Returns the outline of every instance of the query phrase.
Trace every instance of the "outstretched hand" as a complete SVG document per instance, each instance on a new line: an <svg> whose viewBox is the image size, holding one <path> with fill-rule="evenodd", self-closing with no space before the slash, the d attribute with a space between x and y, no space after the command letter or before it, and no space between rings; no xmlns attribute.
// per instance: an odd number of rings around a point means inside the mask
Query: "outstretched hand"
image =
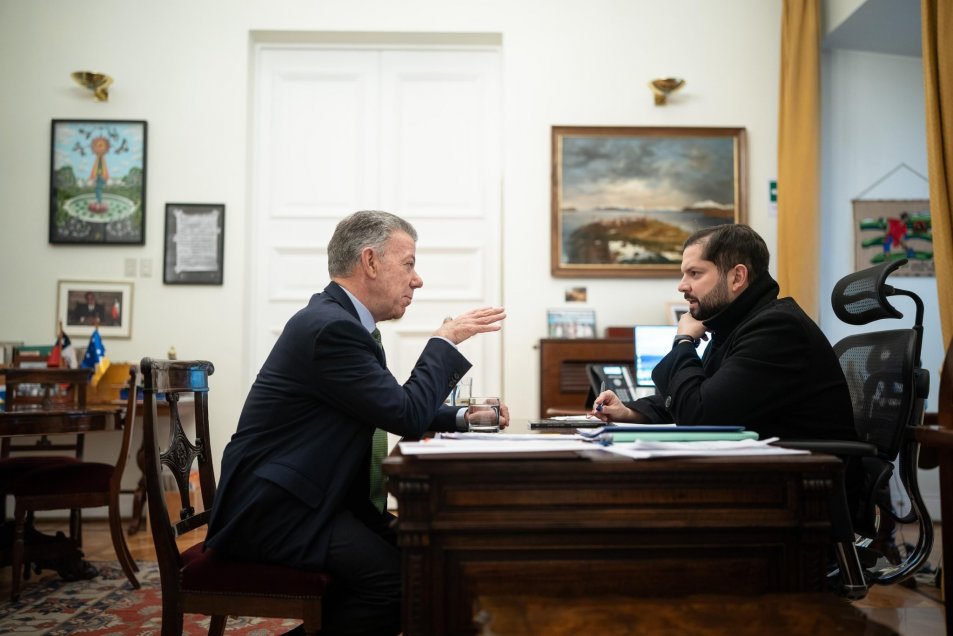
<svg viewBox="0 0 953 636"><path fill-rule="evenodd" d="M486 307L467 312L456 317L446 320L432 335L445 338L455 344L459 344L476 334L497 331L501 329L501 322L506 316L504 309L500 307Z"/></svg>

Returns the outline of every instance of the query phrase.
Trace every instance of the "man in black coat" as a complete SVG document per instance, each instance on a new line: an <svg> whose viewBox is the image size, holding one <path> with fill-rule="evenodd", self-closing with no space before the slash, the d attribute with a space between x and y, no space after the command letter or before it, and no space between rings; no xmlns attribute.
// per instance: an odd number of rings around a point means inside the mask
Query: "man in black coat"
<svg viewBox="0 0 953 636"><path fill-rule="evenodd" d="M393 528L394 517L371 502L372 481L379 477L379 466L371 466L372 444L377 429L416 439L429 430L467 430L463 410L442 405L445 397L471 366L455 346L476 334L500 330L503 308L480 308L444 322L428 341L407 382L401 385L387 369L375 323L401 317L423 283L415 269L416 232L408 222L385 212L358 212L340 221L327 247L331 283L289 320L249 392L234 436L224 450L221 475L206 543L208 547L235 557L327 571L333 578L323 605L322 634L394 635L400 632L401 572ZM501 406L501 426L507 426L508 412Z"/></svg>
<svg viewBox="0 0 953 636"><path fill-rule="evenodd" d="M745 224L724 224L698 231L684 242L679 289L689 303L689 312L681 317L671 351L656 366L652 374L658 394L625 404L609 390L594 400L602 409L592 413L604 421L661 423L674 422L680 425L742 425L764 438L857 440L848 388L838 361L826 336L791 298L778 298L779 286L768 272L769 254L763 239ZM694 350L700 338L707 338L706 331L711 331L711 340L701 360Z"/></svg>

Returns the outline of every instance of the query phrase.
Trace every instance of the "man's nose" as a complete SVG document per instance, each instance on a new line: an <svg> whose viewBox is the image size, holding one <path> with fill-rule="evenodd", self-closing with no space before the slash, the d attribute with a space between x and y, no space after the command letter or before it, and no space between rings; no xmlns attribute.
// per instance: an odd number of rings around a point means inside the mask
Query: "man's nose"
<svg viewBox="0 0 953 636"><path fill-rule="evenodd" d="M411 287L415 289L423 287L423 281L421 277L415 272L411 282Z"/></svg>

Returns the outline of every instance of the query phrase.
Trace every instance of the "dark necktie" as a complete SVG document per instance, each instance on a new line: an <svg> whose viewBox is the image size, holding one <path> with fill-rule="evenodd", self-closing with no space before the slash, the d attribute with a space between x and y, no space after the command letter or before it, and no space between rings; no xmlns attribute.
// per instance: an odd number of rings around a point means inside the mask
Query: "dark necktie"
<svg viewBox="0 0 953 636"><path fill-rule="evenodd" d="M372 437L369 479L370 486L369 494L372 504L380 511L384 510L386 503L385 479L381 470L381 463L387 452L387 431L377 428ZM382 347L380 332L376 327L371 334L375 341Z"/></svg>

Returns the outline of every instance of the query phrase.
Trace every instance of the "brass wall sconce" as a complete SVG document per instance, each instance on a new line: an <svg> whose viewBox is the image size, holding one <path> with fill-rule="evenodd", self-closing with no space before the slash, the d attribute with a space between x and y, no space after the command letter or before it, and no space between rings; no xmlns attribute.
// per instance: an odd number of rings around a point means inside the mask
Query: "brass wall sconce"
<svg viewBox="0 0 953 636"><path fill-rule="evenodd" d="M653 92L656 106L665 105L669 94L674 92L684 86L685 80L678 78L659 78L651 81L649 85Z"/></svg>
<svg viewBox="0 0 953 636"><path fill-rule="evenodd" d="M87 71L78 71L71 73L71 77L81 86L92 91L96 101L108 101L108 87L113 83L113 79L109 75Z"/></svg>

